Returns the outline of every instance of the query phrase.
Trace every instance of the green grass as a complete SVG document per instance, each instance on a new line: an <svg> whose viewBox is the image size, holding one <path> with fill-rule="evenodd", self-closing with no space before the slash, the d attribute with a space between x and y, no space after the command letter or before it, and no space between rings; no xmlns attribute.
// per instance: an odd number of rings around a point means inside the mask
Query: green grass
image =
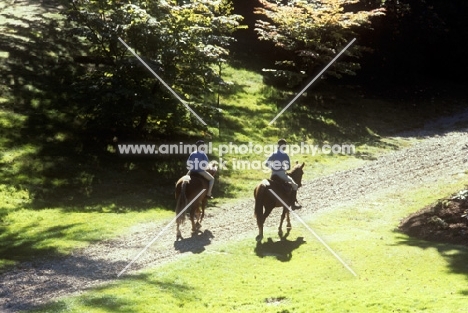
<svg viewBox="0 0 468 313"><path fill-rule="evenodd" d="M24 192L14 192L15 197L5 197L5 190L0 187L0 192L3 197L4 206L0 210L0 256L0 270L7 270L10 265L33 258L66 255L78 248L82 248L93 242L115 237L123 233L132 226L136 224L167 220L173 217L173 213L165 209L157 208L139 212L114 213L115 209L111 207L101 206L99 211L83 212L66 212L60 207L38 210L33 210L14 202L19 202L18 196L22 194L26 197Z"/></svg>
<svg viewBox="0 0 468 313"><path fill-rule="evenodd" d="M266 235L273 237L273 244L269 246L270 256L259 257L255 251L254 234L246 234L246 239L223 245L215 244L207 247L206 253L187 256L171 263L128 276L113 283L93 289L79 296L66 298L47 305L36 312L277 312L466 312L466 304L468 269L465 261L468 256L468 248L460 246L434 243L413 239L396 231L399 219L416 210L463 187L468 181L466 177L455 181L445 181L433 186L398 193L390 192L370 195L367 201L330 210L320 211L308 217L307 222L353 269L359 275L355 278L306 230L296 220L287 241L276 241L276 231L268 229Z"/></svg>

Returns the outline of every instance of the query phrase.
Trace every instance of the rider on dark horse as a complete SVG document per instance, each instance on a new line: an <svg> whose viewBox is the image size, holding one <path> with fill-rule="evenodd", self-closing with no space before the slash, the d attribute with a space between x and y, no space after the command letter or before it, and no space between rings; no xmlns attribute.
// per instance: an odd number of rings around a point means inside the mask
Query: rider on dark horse
<svg viewBox="0 0 468 313"><path fill-rule="evenodd" d="M201 176L207 180L209 184L208 189L206 194L206 198L213 199L212 192L213 187L214 183L214 178L211 174L206 171L209 163L209 160L205 152L206 146L204 140L197 140L196 145L197 149L190 154L187 161L187 168L189 169L189 173L195 173Z"/></svg>
<svg viewBox="0 0 468 313"><path fill-rule="evenodd" d="M272 171L270 179L274 180L275 176L285 183L291 186L291 197L288 202L292 203L293 209L301 208L297 203L296 195L297 197L298 184L285 172L291 168L290 156L286 152L287 143L285 139L280 139L278 142L278 149L269 156L265 163L267 167L271 169Z"/></svg>

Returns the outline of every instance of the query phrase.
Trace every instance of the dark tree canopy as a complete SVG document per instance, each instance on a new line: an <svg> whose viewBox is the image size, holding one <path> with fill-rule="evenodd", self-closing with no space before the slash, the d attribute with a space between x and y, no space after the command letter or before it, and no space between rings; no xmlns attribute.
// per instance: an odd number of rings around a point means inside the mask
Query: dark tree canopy
<svg viewBox="0 0 468 313"><path fill-rule="evenodd" d="M204 126L160 84L152 74L118 41L119 36L134 49L152 69L202 116L208 121L214 113L212 106L205 96L220 79L215 66L227 61L229 44L233 41L231 34L239 27L242 16L231 14L232 9L228 1L188 1L184 2L135 0L129 1L76 0L67 14L69 22L68 33L83 47L81 51L76 51L75 61L96 65L88 66L86 74L79 77L74 85L77 103L81 103L79 115L88 129L111 131L119 137L137 137L145 134L170 135L179 132L204 131Z"/></svg>
<svg viewBox="0 0 468 313"><path fill-rule="evenodd" d="M383 18L373 20L372 26L373 32L363 32L362 37L373 49L373 53L364 58L364 76L371 75L376 79L379 74L381 79L389 83L411 83L417 80L466 80L466 76L460 74L468 70L468 61L464 55L465 48L468 37L468 20L465 15L468 10L468 2L463 0L444 1L440 0L385 0L382 5L379 1L361 1L360 7L369 9L381 5L386 9L386 14Z"/></svg>

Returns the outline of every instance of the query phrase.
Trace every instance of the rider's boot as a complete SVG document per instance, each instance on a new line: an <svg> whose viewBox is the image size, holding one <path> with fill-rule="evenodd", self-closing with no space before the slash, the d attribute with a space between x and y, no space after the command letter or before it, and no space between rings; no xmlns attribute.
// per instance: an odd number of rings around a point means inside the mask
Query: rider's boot
<svg viewBox="0 0 468 313"><path fill-rule="evenodd" d="M297 199L297 190L293 190L291 193L290 203L291 205L292 210L300 209L302 206L298 204Z"/></svg>

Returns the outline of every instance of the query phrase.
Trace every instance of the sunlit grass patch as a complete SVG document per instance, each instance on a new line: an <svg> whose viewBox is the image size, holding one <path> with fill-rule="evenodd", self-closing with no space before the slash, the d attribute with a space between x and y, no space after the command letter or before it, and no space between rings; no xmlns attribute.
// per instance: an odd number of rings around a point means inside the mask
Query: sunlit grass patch
<svg viewBox="0 0 468 313"><path fill-rule="evenodd" d="M25 121L26 117L23 115L18 114L10 111L0 109L0 127L5 128L7 128L20 127L23 122Z"/></svg>

